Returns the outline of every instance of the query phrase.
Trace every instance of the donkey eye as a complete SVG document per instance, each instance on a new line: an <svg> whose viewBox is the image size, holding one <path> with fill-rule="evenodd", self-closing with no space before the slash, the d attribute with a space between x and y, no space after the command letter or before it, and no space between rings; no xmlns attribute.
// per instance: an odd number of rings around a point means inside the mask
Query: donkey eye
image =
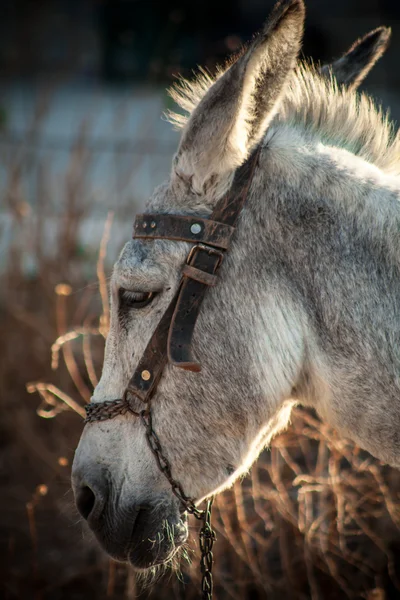
<svg viewBox="0 0 400 600"><path fill-rule="evenodd" d="M119 298L120 308L131 309L140 309L150 304L154 298L156 294L155 292L136 292L120 288L119 291Z"/></svg>

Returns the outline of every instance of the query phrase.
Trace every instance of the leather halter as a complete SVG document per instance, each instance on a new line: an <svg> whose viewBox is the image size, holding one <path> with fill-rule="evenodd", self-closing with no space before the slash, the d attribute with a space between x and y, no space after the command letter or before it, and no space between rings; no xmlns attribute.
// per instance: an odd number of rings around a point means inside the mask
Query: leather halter
<svg viewBox="0 0 400 600"><path fill-rule="evenodd" d="M194 372L200 372L201 366L193 357L191 349L192 337L203 299L208 288L217 284L218 278L217 274L235 231L235 226L246 200L261 150L260 146L252 154L246 162L236 171L231 188L218 202L209 219L187 216L164 214L141 214L136 217L133 235L133 239L164 239L190 242L195 244L190 251L182 271L182 278L176 293L158 324L126 388L123 398L100 403L92 403L86 406L87 415L85 422L108 419L128 411L138 415L131 405L130 396L135 396L145 403L149 403L167 362L177 367Z"/></svg>
<svg viewBox="0 0 400 600"><path fill-rule="evenodd" d="M182 278L176 293L158 324L126 388L122 399L86 404L86 423L111 419L118 415L129 413L139 417L145 427L147 441L160 470L170 483L172 490L185 510L203 522L199 535L199 544L201 551L202 599L212 600L213 585L212 572L213 559L212 548L216 537L211 525L212 498L208 500L204 510L198 509L193 498L186 495L180 483L173 476L170 463L153 428L150 401L158 383L167 360L177 367L196 372L201 371L201 366L192 358L191 343L197 319L207 288L216 285L218 280L217 274L234 233L236 223L246 200L261 150L257 148L246 163L236 171L231 189L217 204L209 219L175 215L149 214L138 215L135 221L133 239L160 239L179 240L194 243L182 271ZM138 412L133 408L132 397L137 397L146 404L146 409Z"/></svg>

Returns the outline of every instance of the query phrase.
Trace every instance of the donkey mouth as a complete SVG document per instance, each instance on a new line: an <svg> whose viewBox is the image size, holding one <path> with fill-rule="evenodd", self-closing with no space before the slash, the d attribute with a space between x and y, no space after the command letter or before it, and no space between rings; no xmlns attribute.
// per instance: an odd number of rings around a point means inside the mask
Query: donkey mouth
<svg viewBox="0 0 400 600"><path fill-rule="evenodd" d="M143 570L157 566L166 563L171 559L186 540L188 536L188 531L186 519L179 518L173 521L165 519L158 524L155 522L149 522L145 511L141 511L137 517L127 558L130 564L138 570Z"/></svg>
<svg viewBox="0 0 400 600"><path fill-rule="evenodd" d="M158 510L147 508L140 508L135 515L123 518L119 515L104 519L101 527L97 528L91 527L104 550L114 559L121 562L129 562L137 570L146 570L168 562L176 553L188 537L187 521L186 516L172 515L161 515Z"/></svg>

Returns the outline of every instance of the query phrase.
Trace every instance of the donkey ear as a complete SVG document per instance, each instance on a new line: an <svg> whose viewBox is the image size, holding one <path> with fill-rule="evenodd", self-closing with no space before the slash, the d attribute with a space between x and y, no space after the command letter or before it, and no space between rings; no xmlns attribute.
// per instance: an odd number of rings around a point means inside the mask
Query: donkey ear
<svg viewBox="0 0 400 600"><path fill-rule="evenodd" d="M175 161L177 172L185 178L191 178L195 188L202 190L207 180L212 176L230 172L243 163L251 150L261 138L276 110L277 104L289 75L294 67L301 43L305 13L303 0L281 0L275 7L263 29L244 52L219 78L208 90L193 111L183 132L178 152Z"/></svg>
<svg viewBox="0 0 400 600"><path fill-rule="evenodd" d="M383 27L379 27L358 40L350 48L341 58L331 64L325 65L321 68L321 74L328 77L332 74L339 84L345 85L351 89L355 89L360 85L374 65L386 50L389 44L391 33L390 28Z"/></svg>

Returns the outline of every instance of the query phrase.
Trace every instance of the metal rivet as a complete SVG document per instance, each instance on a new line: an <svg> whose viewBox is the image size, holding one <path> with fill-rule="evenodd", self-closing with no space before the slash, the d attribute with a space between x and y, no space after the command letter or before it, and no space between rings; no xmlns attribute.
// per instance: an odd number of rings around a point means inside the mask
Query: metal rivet
<svg viewBox="0 0 400 600"><path fill-rule="evenodd" d="M155 228L156 226L156 222L154 221L153 220L150 224L151 229L152 228Z"/></svg>
<svg viewBox="0 0 400 600"><path fill-rule="evenodd" d="M151 373L147 370L143 370L141 374L141 376L144 381L148 381L151 377Z"/></svg>
<svg viewBox="0 0 400 600"><path fill-rule="evenodd" d="M142 227L145 228L147 227L147 222L143 222L143 223Z"/></svg>
<svg viewBox="0 0 400 600"><path fill-rule="evenodd" d="M195 223L191 225L190 230L193 234L197 234L201 232L201 225L197 223Z"/></svg>

